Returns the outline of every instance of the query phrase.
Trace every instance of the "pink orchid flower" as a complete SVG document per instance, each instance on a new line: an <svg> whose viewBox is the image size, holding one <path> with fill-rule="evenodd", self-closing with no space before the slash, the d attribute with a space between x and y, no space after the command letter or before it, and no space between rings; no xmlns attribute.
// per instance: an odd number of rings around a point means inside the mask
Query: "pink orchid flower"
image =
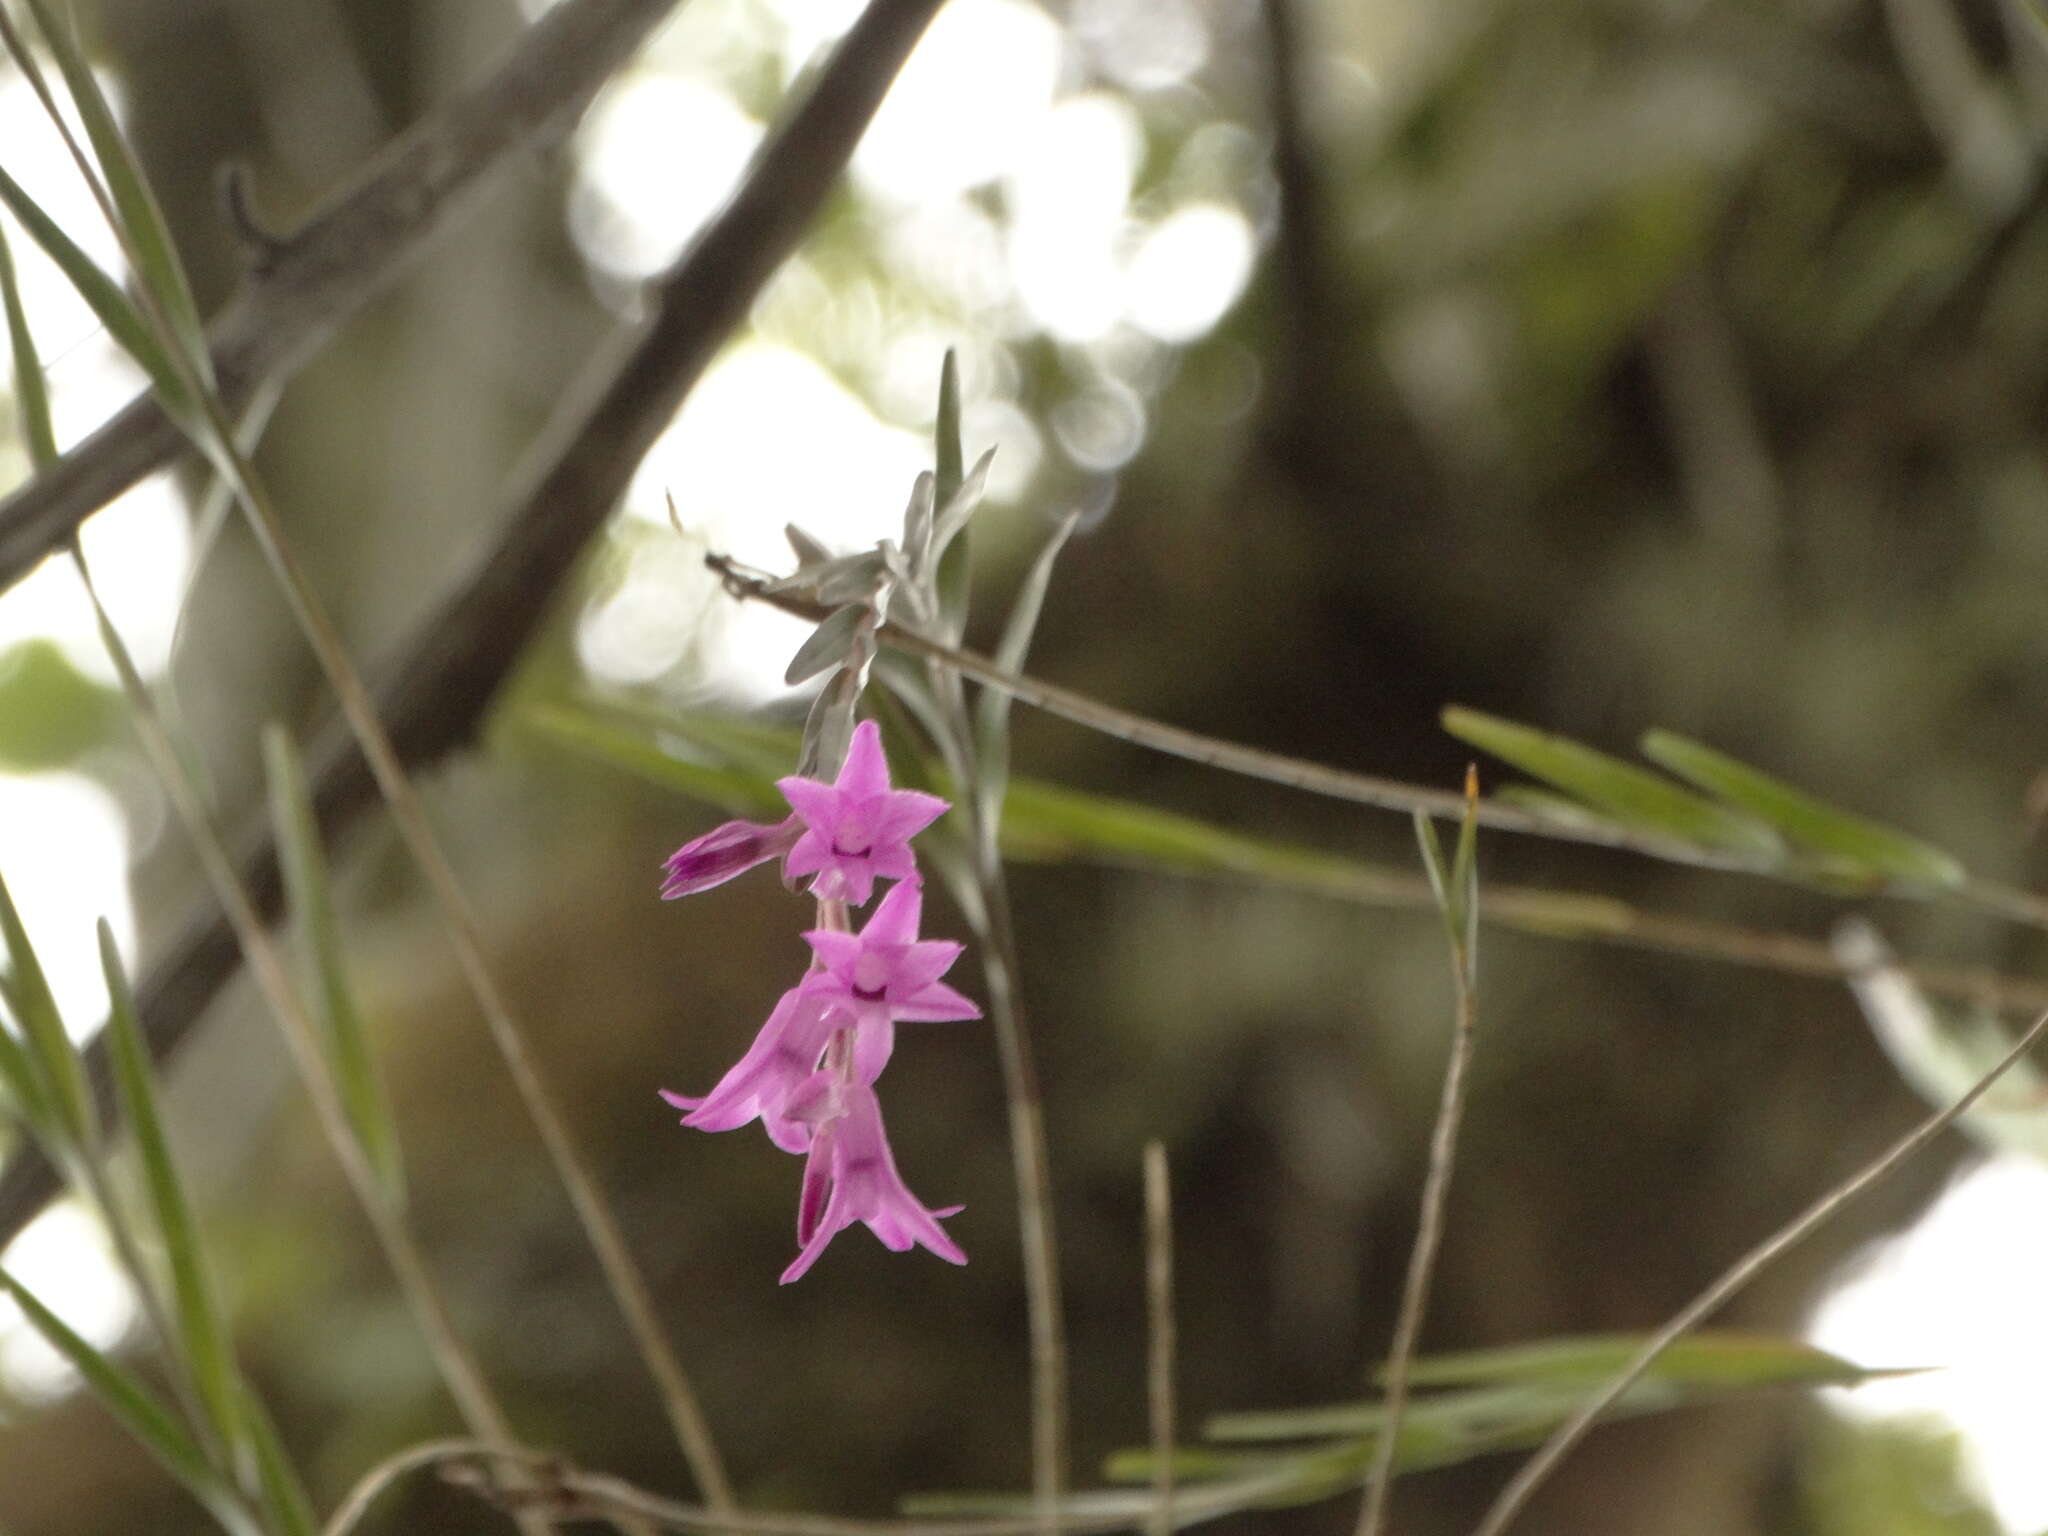
<svg viewBox="0 0 2048 1536"><path fill-rule="evenodd" d="M771 1140L784 1151L802 1153L812 1145L811 1124L790 1116L788 1103L810 1081L834 1032L850 1025L852 1020L832 1008L829 1001L804 995L799 988L785 993L747 1051L708 1094L698 1099L660 1089L661 1097L675 1107L688 1111L681 1124L712 1133L741 1127L759 1116ZM886 1065L887 1050L879 1055L856 1052L856 1070L869 1071L868 1082Z"/></svg>
<svg viewBox="0 0 2048 1536"><path fill-rule="evenodd" d="M856 907L867 903L877 877L902 881L916 876L909 840L948 808L948 802L932 794L892 788L877 726L870 720L856 727L843 765L833 785L795 775L778 780L778 786L806 827L784 860L785 879L813 874L809 893L821 900L843 900Z"/></svg>
<svg viewBox="0 0 2048 1536"><path fill-rule="evenodd" d="M865 1084L820 1071L794 1097L788 1107L791 1116L814 1127L798 1211L799 1255L780 1277L783 1285L797 1280L811 1268L837 1233L858 1221L866 1224L889 1249L900 1252L920 1244L949 1263L966 1264L966 1256L938 1225L940 1219L958 1213L960 1206L929 1210L908 1190L895 1166L873 1089Z"/></svg>
<svg viewBox="0 0 2048 1536"><path fill-rule="evenodd" d="M728 822L681 847L664 862L666 877L661 893L662 899L674 899L720 885L758 864L787 855L799 840L804 827L799 817L792 815L776 825L738 820Z"/></svg>
<svg viewBox="0 0 2048 1536"><path fill-rule="evenodd" d="M921 915L921 883L906 879L891 887L858 935L822 929L804 933L819 965L795 989L846 1016L857 1030L854 1051L859 1076L871 1083L881 1069L868 1070L868 1061L878 1056L884 1062L893 1047L894 1025L899 1020L935 1022L980 1018L980 1009L960 992L938 980L960 956L964 946L951 941L917 939Z"/></svg>

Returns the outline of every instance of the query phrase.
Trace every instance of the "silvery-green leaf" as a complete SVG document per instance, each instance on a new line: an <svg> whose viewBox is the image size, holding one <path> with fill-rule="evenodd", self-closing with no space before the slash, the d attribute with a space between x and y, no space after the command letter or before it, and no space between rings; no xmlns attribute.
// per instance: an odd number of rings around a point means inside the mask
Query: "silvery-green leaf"
<svg viewBox="0 0 2048 1536"><path fill-rule="evenodd" d="M1078 514L1069 512L1054 528L1021 582L993 658L1004 672L1022 672L1058 556L1078 525ZM975 730L979 779L974 790L980 797L984 824L992 830L998 819L1009 771L1008 725L1011 703L1010 695L1001 689L983 688L977 700Z"/></svg>
<svg viewBox="0 0 2048 1536"><path fill-rule="evenodd" d="M829 549L793 523L785 525L784 534L798 561L800 571L824 564L832 558Z"/></svg>
<svg viewBox="0 0 2048 1536"><path fill-rule="evenodd" d="M810 585L818 601L829 606L869 600L884 583L886 565L880 550L869 550L853 555L836 558L817 570L805 585Z"/></svg>
<svg viewBox="0 0 2048 1536"><path fill-rule="evenodd" d="M919 473L914 482L904 517L903 547L907 554L912 568L922 577L929 572L934 521L934 476L928 471Z"/></svg>
<svg viewBox="0 0 2048 1536"><path fill-rule="evenodd" d="M805 722L798 771L799 776L827 781L835 779L846 756L855 722L854 715L859 692L858 682L850 671L841 670L825 686L814 701Z"/></svg>
<svg viewBox="0 0 2048 1536"><path fill-rule="evenodd" d="M932 543L932 558L942 561L954 539L965 529L983 498L987 476L996 450L992 447L982 454L952 497L944 503L936 515Z"/></svg>
<svg viewBox="0 0 2048 1536"><path fill-rule="evenodd" d="M867 610L863 605L851 604L837 609L816 627L798 649L785 671L784 683L794 686L830 668L844 666L855 643L857 630Z"/></svg>

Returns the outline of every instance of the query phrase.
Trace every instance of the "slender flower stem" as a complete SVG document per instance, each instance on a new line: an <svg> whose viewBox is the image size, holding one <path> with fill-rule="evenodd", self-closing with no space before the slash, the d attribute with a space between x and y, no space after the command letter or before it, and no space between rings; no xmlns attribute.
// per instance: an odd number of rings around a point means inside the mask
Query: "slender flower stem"
<svg viewBox="0 0 2048 1536"><path fill-rule="evenodd" d="M1409 1370L1426 1312L1429 1287L1439 1249L1476 1032L1477 992L1469 956L1460 949L1454 955L1455 1019L1453 1039L1431 1143L1416 1239L1409 1257L1402 1300L1385 1375L1385 1419L1375 1449L1358 1524L1359 1536L1377 1536L1383 1522L1409 1389Z"/></svg>
<svg viewBox="0 0 2048 1536"><path fill-rule="evenodd" d="M1502 1536L1544 1481L1588 1433L1596 1421L1645 1375L1661 1354L1716 1311L1779 1258L1916 1155L1975 1104L2048 1033L2048 1013L2044 1013L2029 1026L2006 1055L1952 1104L1932 1115L1741 1258L1660 1328L1617 1375L1584 1403L1523 1465L1473 1532L1473 1536Z"/></svg>

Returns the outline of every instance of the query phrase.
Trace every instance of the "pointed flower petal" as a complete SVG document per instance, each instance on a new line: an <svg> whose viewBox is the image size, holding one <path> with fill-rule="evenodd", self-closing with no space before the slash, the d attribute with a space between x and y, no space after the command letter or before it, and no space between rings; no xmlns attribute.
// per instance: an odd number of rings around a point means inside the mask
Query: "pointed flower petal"
<svg viewBox="0 0 2048 1536"><path fill-rule="evenodd" d="M844 764L833 784L792 775L777 782L803 828L785 857L785 879L811 875L810 893L822 900L844 900L857 907L870 900L876 878L907 880L916 870L908 840L948 808L948 803L935 795L892 789L877 727L871 720L856 727Z"/></svg>
<svg viewBox="0 0 2048 1536"><path fill-rule="evenodd" d="M799 1208L799 1255L783 1273L781 1283L792 1283L812 1267L836 1234L857 1221L866 1224L887 1247L900 1252L918 1244L950 1263L965 1264L967 1257L938 1224L940 1216L954 1214L960 1207L936 1211L924 1207L906 1187L895 1165L872 1088L834 1079L807 1094L809 1112L830 1111L812 1138Z"/></svg>

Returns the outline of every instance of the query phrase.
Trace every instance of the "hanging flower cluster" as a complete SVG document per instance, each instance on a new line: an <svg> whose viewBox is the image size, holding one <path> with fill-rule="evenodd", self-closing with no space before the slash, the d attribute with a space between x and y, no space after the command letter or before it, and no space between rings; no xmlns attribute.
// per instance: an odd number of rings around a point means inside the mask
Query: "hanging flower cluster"
<svg viewBox="0 0 2048 1536"><path fill-rule="evenodd" d="M892 788L875 723L855 727L834 783L792 775L777 782L793 813L778 824L732 821L687 844L667 860L663 897L674 898L714 887L760 863L781 858L786 882L809 876L809 892L818 901L819 927L802 935L812 951L811 969L779 1001L748 1051L708 1094L695 1098L663 1090L662 1097L685 1113L682 1124L707 1131L732 1130L758 1118L777 1147L807 1156L798 1213L799 1255L780 1277L787 1284L807 1272L839 1230L862 1221L893 1251L921 1245L951 1263L966 1263L965 1255L938 1224L961 1207L929 1210L907 1189L896 1169L872 1086L892 1054L896 1022L977 1019L980 1009L940 979L963 951L957 942L919 939L922 888L909 840L949 807L936 795ZM852 932L849 909L867 905L879 880L894 881L859 932Z"/></svg>

